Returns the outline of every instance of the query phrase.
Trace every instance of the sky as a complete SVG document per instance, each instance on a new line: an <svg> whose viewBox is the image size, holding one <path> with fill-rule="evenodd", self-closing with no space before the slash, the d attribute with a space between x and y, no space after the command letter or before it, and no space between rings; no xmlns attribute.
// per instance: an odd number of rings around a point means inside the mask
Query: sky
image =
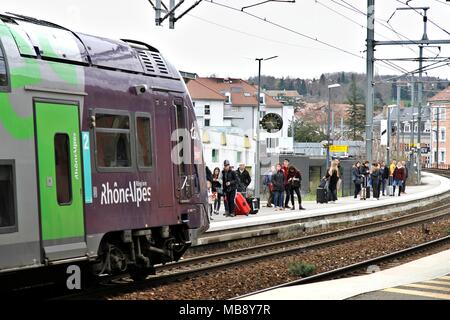
<svg viewBox="0 0 450 320"><path fill-rule="evenodd" d="M75 31L116 39L133 39L146 42L157 48L180 70L197 73L201 76L213 75L224 77L246 78L257 75L258 65L254 58L279 57L262 63L262 74L280 77L319 78L321 74L341 71L365 73L366 18L363 13L367 11L366 0L298 0L294 3L273 2L244 10L248 15L240 10L243 6L260 2L262 0L224 0L204 1L177 22L174 29L170 29L166 20L161 27L155 25L155 12L147 0L38 0L2 0L0 11L27 15L56 23ZM375 26L376 40L398 40L402 36L416 40L422 38L423 32L422 16L413 11L399 11L387 22L396 9L406 6L397 0L376 0L375 13L377 20ZM408 4L415 7L428 6L428 18L448 33L429 23L427 37L434 40L443 39L450 40L450 3L443 0L412 0ZM404 47L377 47L376 58L405 58L418 57L418 48L414 46ZM424 54L428 57L450 57L450 45L443 45L440 51L436 48L427 48ZM376 74L402 74L397 68L376 61ZM450 65L427 71L428 76L450 78ZM395 62L404 71L410 71L418 68L418 62ZM178 15L196 1L186 0L176 13ZM305 37L300 34L319 40L341 49L336 49ZM217 4L224 4L239 10L230 9ZM170 0L163 0L168 6Z"/></svg>

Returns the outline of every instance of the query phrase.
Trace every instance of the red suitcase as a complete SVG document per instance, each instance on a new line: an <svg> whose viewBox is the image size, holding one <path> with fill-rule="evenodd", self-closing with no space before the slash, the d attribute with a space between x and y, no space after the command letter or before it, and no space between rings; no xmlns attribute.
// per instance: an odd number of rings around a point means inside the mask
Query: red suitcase
<svg viewBox="0 0 450 320"><path fill-rule="evenodd" d="M235 198L235 206L236 204L235 213L237 215L249 215L249 214L251 211L251 209L246 199L241 193L237 192Z"/></svg>

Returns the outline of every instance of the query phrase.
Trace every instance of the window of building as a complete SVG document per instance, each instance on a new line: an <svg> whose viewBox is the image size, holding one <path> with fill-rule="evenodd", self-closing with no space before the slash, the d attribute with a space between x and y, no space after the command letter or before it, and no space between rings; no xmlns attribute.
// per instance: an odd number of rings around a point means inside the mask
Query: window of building
<svg viewBox="0 0 450 320"><path fill-rule="evenodd" d="M440 131L440 140L441 142L445 142L446 138L446 128L441 128Z"/></svg>
<svg viewBox="0 0 450 320"><path fill-rule="evenodd" d="M242 152L238 151L236 154L236 161L237 163L241 163L242 159Z"/></svg>
<svg viewBox="0 0 450 320"><path fill-rule="evenodd" d="M55 154L55 164L56 180L57 200L59 205L66 205L72 203L71 173L70 149L69 140L69 136L66 134L56 134L54 138Z"/></svg>
<svg viewBox="0 0 450 320"><path fill-rule="evenodd" d="M439 120L446 120L446 108L434 108L433 115L434 121L437 121L438 119L438 114L439 116Z"/></svg>
<svg viewBox="0 0 450 320"><path fill-rule="evenodd" d="M210 105L205 105L204 108L204 114L206 115L210 115Z"/></svg>
<svg viewBox="0 0 450 320"><path fill-rule="evenodd" d="M404 125L404 132L407 133L411 132L411 125L408 123Z"/></svg>
<svg viewBox="0 0 450 320"><path fill-rule="evenodd" d="M0 163L0 233L11 232L7 230L16 225L16 216L14 188L14 178L13 165L9 164L4 164Z"/></svg>
<svg viewBox="0 0 450 320"><path fill-rule="evenodd" d="M8 77L7 66L3 49L1 42L0 44L0 89L1 91L1 87L7 87L8 85Z"/></svg>
<svg viewBox="0 0 450 320"><path fill-rule="evenodd" d="M130 123L128 115L106 114L99 114L95 114L96 124L95 134L96 138L97 164L99 168L129 168L132 166L131 153L131 146Z"/></svg>
<svg viewBox="0 0 450 320"><path fill-rule="evenodd" d="M446 152L445 151L441 151L440 154L440 161L441 163L445 163L446 158L445 155Z"/></svg>
<svg viewBox="0 0 450 320"><path fill-rule="evenodd" d="M267 148L277 148L279 145L279 139L277 138L268 138L266 141L267 144Z"/></svg>
<svg viewBox="0 0 450 320"><path fill-rule="evenodd" d="M231 94L228 92L226 92L225 95L226 99L225 103L230 104L232 103L231 98Z"/></svg>
<svg viewBox="0 0 450 320"><path fill-rule="evenodd" d="M150 117L138 116L136 118L136 125L137 147L137 160L139 168L150 168L152 165L152 154L151 131L151 126Z"/></svg>
<svg viewBox="0 0 450 320"><path fill-rule="evenodd" d="M219 162L219 150L215 149L212 149L212 162L216 163Z"/></svg>
<svg viewBox="0 0 450 320"><path fill-rule="evenodd" d="M266 94L262 93L260 95L260 104L263 104L264 106L265 102L265 95Z"/></svg>
<svg viewBox="0 0 450 320"><path fill-rule="evenodd" d="M210 119L204 119L204 127L210 127Z"/></svg>

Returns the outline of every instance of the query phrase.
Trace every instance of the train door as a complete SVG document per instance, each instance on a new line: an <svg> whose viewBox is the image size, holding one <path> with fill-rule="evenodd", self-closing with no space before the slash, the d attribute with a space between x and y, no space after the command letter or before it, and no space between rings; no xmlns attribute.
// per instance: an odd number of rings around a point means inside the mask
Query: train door
<svg viewBox="0 0 450 320"><path fill-rule="evenodd" d="M187 108L184 104L182 99L176 97L173 101L173 130L172 140L174 140L176 144L173 153L176 156L172 156L174 163L175 176L177 177L176 185L178 185L177 192L177 196L180 202L190 202L192 197L195 186L193 161L192 160L192 152L193 148L191 136L191 133L188 127L188 115Z"/></svg>
<svg viewBox="0 0 450 320"><path fill-rule="evenodd" d="M82 173L79 119L78 105L57 103L35 102L36 143L37 149L41 229L42 243L46 259L52 261L85 256L86 252L82 184Z"/></svg>
<svg viewBox="0 0 450 320"><path fill-rule="evenodd" d="M172 207L174 203L173 177L171 156L172 146L171 139L172 129L172 120L169 106L158 99L155 102L155 120L156 148L157 176L158 174L158 199L159 207Z"/></svg>

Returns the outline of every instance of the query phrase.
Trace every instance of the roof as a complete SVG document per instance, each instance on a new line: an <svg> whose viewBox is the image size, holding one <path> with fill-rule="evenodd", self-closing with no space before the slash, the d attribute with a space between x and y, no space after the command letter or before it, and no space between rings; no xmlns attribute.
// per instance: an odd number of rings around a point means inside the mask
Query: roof
<svg viewBox="0 0 450 320"><path fill-rule="evenodd" d="M266 90L265 93L272 97L277 97L279 96L297 98L302 96L295 90Z"/></svg>
<svg viewBox="0 0 450 320"><path fill-rule="evenodd" d="M191 80L187 83L187 87L192 99L199 100L214 100L225 101L226 97L205 85L196 79L192 80Z"/></svg>
<svg viewBox="0 0 450 320"><path fill-rule="evenodd" d="M433 97L428 100L430 102L439 102L441 101L446 103L450 103L450 86L447 87L447 88L437 94Z"/></svg>
<svg viewBox="0 0 450 320"><path fill-rule="evenodd" d="M215 96L217 99L219 94L225 101L225 94L230 92L232 105L239 106L255 106L258 104L257 95L257 88L246 81L241 79L233 78L200 77L199 77L194 81L190 81L187 85L193 99L204 99L207 97ZM284 107L281 103L264 93L266 98L266 107ZM190 84L198 81L197 85L201 85L203 87L192 85L192 93Z"/></svg>

